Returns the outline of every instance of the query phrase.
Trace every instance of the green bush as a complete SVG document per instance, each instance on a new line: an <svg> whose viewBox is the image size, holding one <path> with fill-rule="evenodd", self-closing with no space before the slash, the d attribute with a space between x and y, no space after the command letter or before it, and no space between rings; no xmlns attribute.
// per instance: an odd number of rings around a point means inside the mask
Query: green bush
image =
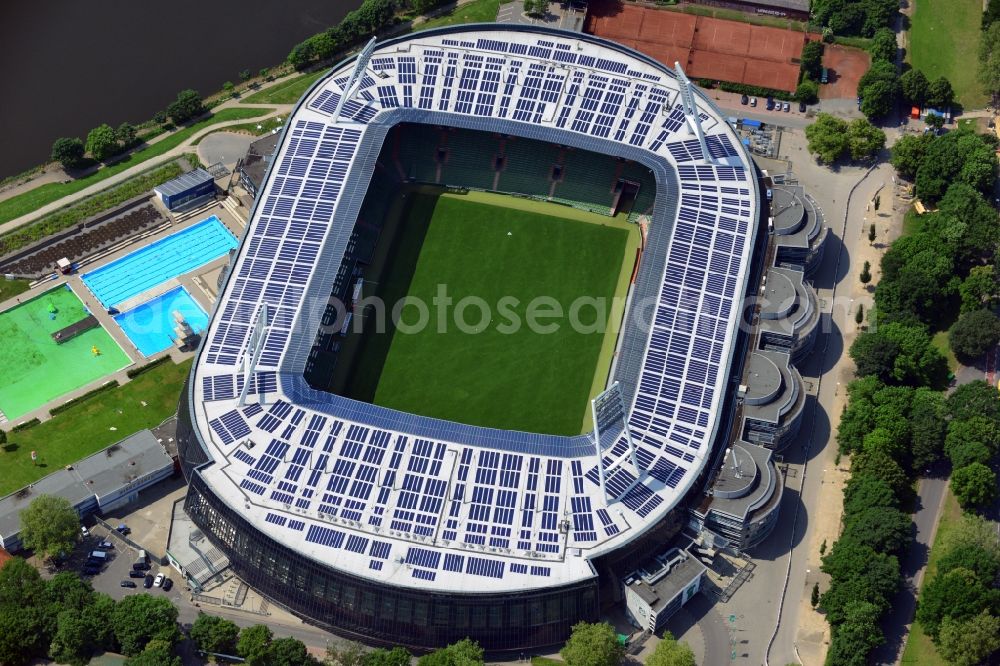
<svg viewBox="0 0 1000 666"><path fill-rule="evenodd" d="M171 360L171 358L168 354L144 365L133 368L127 371L126 374L129 378L134 378L151 370L156 367L165 363Z"/></svg>
<svg viewBox="0 0 1000 666"><path fill-rule="evenodd" d="M17 425L11 428L10 432L21 432L29 429L41 423L38 418L33 418L33 419Z"/></svg>
<svg viewBox="0 0 1000 666"><path fill-rule="evenodd" d="M794 101L794 95L786 91L778 90L743 84L727 82L721 82L719 86L722 91L739 93L759 97L766 97L770 96L776 99L786 101Z"/></svg>

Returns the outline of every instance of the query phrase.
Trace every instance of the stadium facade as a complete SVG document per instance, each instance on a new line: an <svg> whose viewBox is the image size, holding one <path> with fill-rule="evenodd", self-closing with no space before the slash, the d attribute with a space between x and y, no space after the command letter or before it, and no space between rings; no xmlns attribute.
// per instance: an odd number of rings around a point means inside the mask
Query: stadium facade
<svg viewBox="0 0 1000 666"><path fill-rule="evenodd" d="M602 595L622 595L617 578L663 548L688 520L685 500L702 489L718 456L717 435L734 429L735 375L746 360L747 334L739 325L745 295L761 269L760 198L753 162L720 112L700 91L684 87L676 72L630 49L594 37L527 26L476 25L446 28L383 41L369 54L340 63L304 96L288 120L185 389L179 411L178 443L189 490L184 509L248 584L312 623L370 642L431 649L471 635L490 651L529 650L565 641L573 623L598 619ZM303 376L322 336L334 287L387 135L402 123L475 130L554 144L641 164L656 182L647 215L645 243L611 377L623 390L633 451L623 431L602 434L599 454L592 436L563 437L468 426L395 411L313 389Z"/></svg>

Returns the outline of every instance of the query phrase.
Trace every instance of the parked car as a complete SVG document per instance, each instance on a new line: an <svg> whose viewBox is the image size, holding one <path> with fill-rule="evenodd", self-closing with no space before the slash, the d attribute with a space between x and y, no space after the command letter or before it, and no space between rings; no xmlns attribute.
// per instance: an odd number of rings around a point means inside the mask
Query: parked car
<svg viewBox="0 0 1000 666"><path fill-rule="evenodd" d="M87 527L81 525L81 533L84 538L89 537L90 533Z"/></svg>
<svg viewBox="0 0 1000 666"><path fill-rule="evenodd" d="M110 550L115 548L112 542L107 540L103 540L98 546L99 549L106 550Z"/></svg>
<svg viewBox="0 0 1000 666"><path fill-rule="evenodd" d="M163 582L162 587L163 591L168 591L172 588L173 584L173 580L169 578L165 578Z"/></svg>
<svg viewBox="0 0 1000 666"><path fill-rule="evenodd" d="M790 110L790 104L789 102L785 102L784 101L782 110L785 112L789 112Z"/></svg>
<svg viewBox="0 0 1000 666"><path fill-rule="evenodd" d="M157 588L161 587L165 578L165 576L162 572L157 574L152 585Z"/></svg>
<svg viewBox="0 0 1000 666"><path fill-rule="evenodd" d="M800 101L799 104L798 108L799 112L805 113L807 109L807 106L805 102Z"/></svg>
<svg viewBox="0 0 1000 666"><path fill-rule="evenodd" d="M821 73L821 84L827 84L829 80L829 73L827 68L823 66Z"/></svg>
<svg viewBox="0 0 1000 666"><path fill-rule="evenodd" d="M143 587L147 589L151 588L153 584L154 579L151 574L146 574L144 578Z"/></svg>
<svg viewBox="0 0 1000 666"><path fill-rule="evenodd" d="M145 578L146 574L142 571L136 570L132 570L128 574L130 578Z"/></svg>
<svg viewBox="0 0 1000 666"><path fill-rule="evenodd" d="M119 525L116 529L116 531L123 535L127 535L130 534L130 529L127 525L123 524L119 524Z"/></svg>
<svg viewBox="0 0 1000 666"><path fill-rule="evenodd" d="M766 105L766 109L769 110L773 110L775 107L775 103L773 99L769 97L767 100Z"/></svg>
<svg viewBox="0 0 1000 666"><path fill-rule="evenodd" d="M745 94L743 94L741 98L741 104L746 106L749 102L749 97Z"/></svg>
<svg viewBox="0 0 1000 666"><path fill-rule="evenodd" d="M132 569L136 571L148 571L151 567L148 562L138 561L140 562L136 562L132 565Z"/></svg>
<svg viewBox="0 0 1000 666"><path fill-rule="evenodd" d="M751 97L750 100L750 106L752 107L756 107L757 105L757 98L755 97Z"/></svg>
<svg viewBox="0 0 1000 666"><path fill-rule="evenodd" d="M131 580L123 580L120 582L120 586L124 588L136 588L137 586L135 582Z"/></svg>

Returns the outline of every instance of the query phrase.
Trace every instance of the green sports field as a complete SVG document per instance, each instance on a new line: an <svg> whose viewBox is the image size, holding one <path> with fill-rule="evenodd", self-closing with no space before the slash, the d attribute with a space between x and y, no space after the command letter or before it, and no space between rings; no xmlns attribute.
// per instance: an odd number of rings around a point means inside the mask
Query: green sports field
<svg viewBox="0 0 1000 666"><path fill-rule="evenodd" d="M404 297L426 304L426 310L411 303L402 308L400 328L381 334L370 332L377 313L365 311L365 334L349 336L341 352L340 376L330 386L336 392L390 408L475 425L562 435L580 434L587 426L588 399L603 387L608 372L639 236L637 229L626 222L561 206L484 193L442 194L425 189L408 192L389 215L374 260L366 274L366 297L377 295L391 308ZM568 316L573 303L582 297L597 301L577 302L576 318ZM434 301L444 288L450 306ZM537 316L562 309L563 317Z"/></svg>
<svg viewBox="0 0 1000 666"><path fill-rule="evenodd" d="M53 340L51 334L85 318L87 314L80 299L68 288L58 287L0 314L0 377L0 410L12 421L58 397L129 365L129 358L102 327L93 328L59 345ZM93 354L95 348L101 353Z"/></svg>

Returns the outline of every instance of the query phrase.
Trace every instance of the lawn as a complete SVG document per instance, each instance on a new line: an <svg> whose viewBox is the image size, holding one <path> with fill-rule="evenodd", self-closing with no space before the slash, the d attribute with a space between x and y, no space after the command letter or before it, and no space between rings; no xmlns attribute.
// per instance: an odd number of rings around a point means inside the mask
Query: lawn
<svg viewBox="0 0 1000 666"><path fill-rule="evenodd" d="M267 104L293 104L297 102L314 82L329 71L326 67L314 72L304 74L263 89L242 99L240 103Z"/></svg>
<svg viewBox="0 0 1000 666"><path fill-rule="evenodd" d="M957 99L967 110L984 106L988 98L982 92L976 78L978 61L977 56L983 7L981 0L917 0L909 34L907 60L916 68L921 69L930 81L943 75L952 83Z"/></svg>
<svg viewBox="0 0 1000 666"><path fill-rule="evenodd" d="M29 289L29 281L21 279L10 280L0 279L0 303L19 295Z"/></svg>
<svg viewBox="0 0 1000 666"><path fill-rule="evenodd" d="M498 0L473 0L473 1L456 8L450 12L429 20L417 26L414 30L419 31L446 26L468 23L495 22L500 5L505 4Z"/></svg>
<svg viewBox="0 0 1000 666"><path fill-rule="evenodd" d="M932 343L942 354L946 358L950 372L955 372L959 369L960 364L951 348L947 330L939 331L932 337Z"/></svg>
<svg viewBox="0 0 1000 666"><path fill-rule="evenodd" d="M221 132L246 132L255 136L259 136L270 133L274 130L281 128L288 119L284 116L279 116L274 118L226 127L219 130ZM211 133L203 136L195 142L196 144L215 133Z"/></svg>
<svg viewBox="0 0 1000 666"><path fill-rule="evenodd" d="M921 589L935 575L937 562L943 552L942 544L946 542L951 532L961 519L962 511L950 490L947 488L937 531L933 542L924 576L921 582ZM923 631L918 621L914 620L911 626L905 649L900 664L923 666L947 666L948 662L939 655L932 641Z"/></svg>
<svg viewBox="0 0 1000 666"><path fill-rule="evenodd" d="M176 411L181 389L190 369L190 360L179 364L169 362L159 365L122 386L96 395L68 409L52 419L25 431L8 434L10 451L0 450L0 465L4 471L0 478L0 496L8 494L46 475L108 446L142 429L156 426ZM30 453L33 449L39 453L38 466L32 465Z"/></svg>
<svg viewBox="0 0 1000 666"><path fill-rule="evenodd" d="M611 355L601 353L613 307L612 297L624 294L627 281L620 280L630 232L622 222L560 206L494 195L440 195L423 191L409 193L398 217L405 221L390 240L383 231L382 249L388 254L377 262L392 269L380 275L366 274L366 283L373 286L389 312L404 296L427 305L426 325L419 326L420 309L412 304L402 308L401 327L394 332L365 335L344 394L390 408L475 425L562 435L579 435L596 375L606 376ZM601 300L604 310L581 306L576 320L584 326L572 327L570 317L538 317L535 312L569 311L574 300L582 296ZM445 289L451 305L438 306L439 286ZM367 313L366 326L374 324L372 311Z"/></svg>
<svg viewBox="0 0 1000 666"><path fill-rule="evenodd" d="M15 422L23 415L69 392L92 383L129 365L130 359L101 325L58 343L52 339L53 334L87 318L89 314L81 300L67 286L57 287L0 314L0 337L5 342L0 349L0 365L3 369L3 379L0 383L0 408L10 421Z"/></svg>
<svg viewBox="0 0 1000 666"><path fill-rule="evenodd" d="M32 212L45 205L86 188L145 161L163 154L174 148L205 127L222 122L252 118L271 113L274 109L248 108L230 108L221 110L209 118L183 128L112 165L102 168L91 175L64 183L49 183L32 189L22 194L0 202L0 224Z"/></svg>

